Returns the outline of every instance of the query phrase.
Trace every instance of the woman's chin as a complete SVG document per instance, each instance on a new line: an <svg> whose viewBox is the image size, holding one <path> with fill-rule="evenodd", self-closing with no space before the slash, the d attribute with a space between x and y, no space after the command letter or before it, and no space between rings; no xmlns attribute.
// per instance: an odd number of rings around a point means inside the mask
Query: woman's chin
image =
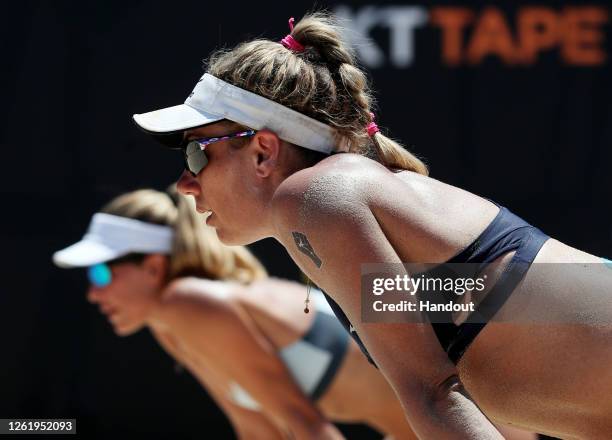
<svg viewBox="0 0 612 440"><path fill-rule="evenodd" d="M130 336L131 335L135 333L143 327L141 325L135 326L117 325L113 325L113 329L116 335L120 337Z"/></svg>
<svg viewBox="0 0 612 440"><path fill-rule="evenodd" d="M220 242L227 246L244 246L249 245L262 239L266 237L252 237L244 231L228 230L230 229L219 226L215 226L215 230L218 238Z"/></svg>
<svg viewBox="0 0 612 440"><path fill-rule="evenodd" d="M220 242L224 244L224 245L231 246L240 245L237 243L235 243L234 236L234 234L229 233L227 229L217 226L216 225L215 230L215 231Z"/></svg>

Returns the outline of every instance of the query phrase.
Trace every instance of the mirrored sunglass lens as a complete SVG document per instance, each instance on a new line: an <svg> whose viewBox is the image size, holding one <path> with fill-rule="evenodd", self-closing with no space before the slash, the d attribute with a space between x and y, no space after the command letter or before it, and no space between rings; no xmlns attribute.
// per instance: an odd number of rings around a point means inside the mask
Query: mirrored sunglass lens
<svg viewBox="0 0 612 440"><path fill-rule="evenodd" d="M93 266L91 266L87 269L87 273L90 283L96 287L104 287L111 283L112 279L111 271L108 265L104 263L100 263Z"/></svg>
<svg viewBox="0 0 612 440"><path fill-rule="evenodd" d="M201 151L198 142L194 141L192 141L188 143L186 147L186 155L188 156L193 154L197 152L197 151Z"/></svg>
<svg viewBox="0 0 612 440"><path fill-rule="evenodd" d="M202 150L197 142L191 142L187 145L185 153L188 170L197 175L207 164L208 160L204 151Z"/></svg>

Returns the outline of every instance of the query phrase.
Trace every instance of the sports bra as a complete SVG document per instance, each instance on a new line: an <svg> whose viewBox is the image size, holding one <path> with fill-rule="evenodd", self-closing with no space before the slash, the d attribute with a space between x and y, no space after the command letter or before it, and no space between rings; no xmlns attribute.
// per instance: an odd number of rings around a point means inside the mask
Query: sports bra
<svg viewBox="0 0 612 440"><path fill-rule="evenodd" d="M449 316L445 322L441 323L438 315L435 323L431 323L439 342L451 361L456 364L478 334L504 304L523 277L543 245L549 237L537 228L529 224L502 206L493 201L500 209L498 214L479 236L469 245L458 254L450 259L447 263L480 263L480 268L506 253L516 251L500 277L487 295L463 323L459 325L454 324ZM375 364L347 317L337 303L328 295L323 292L332 309L342 324L359 346L370 363Z"/></svg>
<svg viewBox="0 0 612 440"><path fill-rule="evenodd" d="M345 357L350 341L346 333L330 308L321 292L313 288L311 296L314 305L315 315L309 329L302 338L279 350L278 354L287 368L288 372L302 391L314 401L318 400L328 389L339 370ZM229 397L236 404L244 408L254 410L260 410L260 405L247 391L236 382L231 381L229 387Z"/></svg>

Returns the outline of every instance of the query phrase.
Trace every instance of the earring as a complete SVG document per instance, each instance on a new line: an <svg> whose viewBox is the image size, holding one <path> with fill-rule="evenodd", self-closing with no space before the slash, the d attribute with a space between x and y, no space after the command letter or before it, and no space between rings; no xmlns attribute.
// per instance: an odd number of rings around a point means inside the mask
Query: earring
<svg viewBox="0 0 612 440"><path fill-rule="evenodd" d="M310 280L311 279L307 278L307 295L305 301L304 300L305 304L304 313L309 313L310 291L311 287Z"/></svg>

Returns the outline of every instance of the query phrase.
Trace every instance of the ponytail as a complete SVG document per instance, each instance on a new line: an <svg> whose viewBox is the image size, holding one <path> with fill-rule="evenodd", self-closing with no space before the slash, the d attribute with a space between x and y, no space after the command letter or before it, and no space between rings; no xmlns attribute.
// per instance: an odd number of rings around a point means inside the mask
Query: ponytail
<svg viewBox="0 0 612 440"><path fill-rule="evenodd" d="M409 170L421 174L428 174L427 167L422 161L399 144L379 133L369 137L365 129L371 120L370 115L373 99L365 72L359 68L354 51L342 38L342 29L331 14L324 12L315 12L305 15L292 29L290 35L299 45L299 51L275 41L258 39L240 44L230 51L222 50L212 54L207 63L208 73L236 86L265 97L322 122L335 129L338 134L338 145L350 145L349 151L375 159L391 169Z"/></svg>
<svg viewBox="0 0 612 440"><path fill-rule="evenodd" d="M388 168L393 169L412 171L424 175L429 175L428 169L424 162L422 161L402 146L402 145L378 132L373 135L371 139L377 153L380 162Z"/></svg>

